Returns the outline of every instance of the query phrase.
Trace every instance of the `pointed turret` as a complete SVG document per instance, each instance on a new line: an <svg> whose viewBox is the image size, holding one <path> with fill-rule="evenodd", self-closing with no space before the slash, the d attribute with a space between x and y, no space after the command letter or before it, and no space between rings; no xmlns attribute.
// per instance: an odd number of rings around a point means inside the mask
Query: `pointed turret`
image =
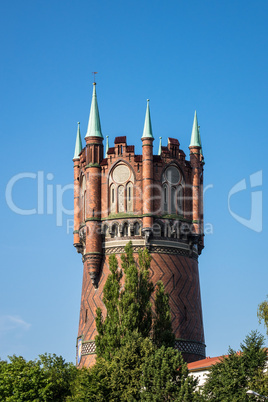
<svg viewBox="0 0 268 402"><path fill-rule="evenodd" d="M159 137L159 144L158 155L161 155L162 151L162 137Z"/></svg>
<svg viewBox="0 0 268 402"><path fill-rule="evenodd" d="M150 138L154 139L152 132L152 128L150 115L149 100L148 98L147 100L147 106L145 120L143 133L142 138Z"/></svg>
<svg viewBox="0 0 268 402"><path fill-rule="evenodd" d="M80 122L78 122L77 133L76 139L75 150L73 159L79 159L79 155L82 150L82 144L80 130Z"/></svg>
<svg viewBox="0 0 268 402"><path fill-rule="evenodd" d="M197 114L195 110L195 112L193 124L191 139L190 147L194 146L195 148L196 146L201 148L201 142L199 130L197 118Z"/></svg>
<svg viewBox="0 0 268 402"><path fill-rule="evenodd" d="M109 136L106 136L106 145L105 158L108 158L108 154L109 144Z"/></svg>
<svg viewBox="0 0 268 402"><path fill-rule="evenodd" d="M89 119L87 132L85 138L90 137L98 137L102 139L103 139L103 135L102 134L100 120L98 106L96 92L96 84L94 81L93 86L93 90L92 101L91 106Z"/></svg>

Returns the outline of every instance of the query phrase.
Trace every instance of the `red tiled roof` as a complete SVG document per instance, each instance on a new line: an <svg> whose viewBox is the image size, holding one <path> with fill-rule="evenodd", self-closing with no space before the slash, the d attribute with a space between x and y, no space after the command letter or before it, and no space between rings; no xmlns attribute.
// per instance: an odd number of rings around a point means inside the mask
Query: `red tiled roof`
<svg viewBox="0 0 268 402"><path fill-rule="evenodd" d="M205 359L200 360L190 363L188 363L188 367L189 371L192 371L204 369L208 369L213 365L220 362L222 360L223 356L218 356L216 357L208 357Z"/></svg>
<svg viewBox="0 0 268 402"><path fill-rule="evenodd" d="M164 146L162 146L162 152L167 153L169 153L169 151L168 147Z"/></svg>
<svg viewBox="0 0 268 402"><path fill-rule="evenodd" d="M180 145L179 141L176 139L172 138L168 138L168 142L171 144L178 145Z"/></svg>
<svg viewBox="0 0 268 402"><path fill-rule="evenodd" d="M107 154L114 154L115 153L115 149L116 148L112 147L108 149Z"/></svg>
<svg viewBox="0 0 268 402"><path fill-rule="evenodd" d="M108 165L108 163L107 158L104 158L100 164L100 166Z"/></svg>
<svg viewBox="0 0 268 402"><path fill-rule="evenodd" d="M117 144L122 143L126 143L126 136L117 136L119 137L115 137L114 143Z"/></svg>
<svg viewBox="0 0 268 402"><path fill-rule="evenodd" d="M129 153L134 153L134 145L130 145L126 147L126 151Z"/></svg>
<svg viewBox="0 0 268 402"><path fill-rule="evenodd" d="M220 362L224 357L228 357L230 355L225 355L221 356L213 357L208 357L204 359L189 363L188 364L188 368L190 372L193 371L198 371L208 369L213 365ZM237 351L236 353L237 355L241 355L242 353L241 351ZM267 351L267 356L268 354L268 348L265 348L263 349Z"/></svg>

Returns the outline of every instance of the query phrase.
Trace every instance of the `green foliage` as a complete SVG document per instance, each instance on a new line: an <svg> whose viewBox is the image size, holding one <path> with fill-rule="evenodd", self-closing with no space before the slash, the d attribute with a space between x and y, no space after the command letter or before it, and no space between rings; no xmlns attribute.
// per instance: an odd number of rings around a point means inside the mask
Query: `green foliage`
<svg viewBox="0 0 268 402"><path fill-rule="evenodd" d="M169 304L169 294L165 292L163 282L159 281L156 286L155 305L155 316L153 334L153 339L155 344L159 347L162 345L169 347L174 347L175 343L175 336L172 330L171 320L171 316Z"/></svg>
<svg viewBox="0 0 268 402"><path fill-rule="evenodd" d="M139 269L133 257L133 251L131 241L125 246L125 253L121 257L124 274L124 287L122 283L123 272L118 267L118 263L115 255L112 255L109 260L110 269L111 273L108 277L104 288L103 297L103 301L106 307L107 314L104 320L101 309L97 309L96 314L96 325L98 333L95 339L97 356L105 358L107 360L111 359L116 351L128 341L134 331L136 331L144 337L148 337L152 326L152 314L150 298L153 292L154 288L152 283L149 279L149 270L151 257L146 249L139 253Z"/></svg>
<svg viewBox="0 0 268 402"><path fill-rule="evenodd" d="M95 365L89 369L83 369L76 379L73 385L72 396L68 400L69 402L100 401L150 401L161 402L167 400L185 402L194 400L194 389L196 382L192 377L188 377L187 365L183 360L180 353L171 348L167 348L163 346L159 349L155 346L150 338L143 338L138 332L134 331L132 335L124 345L116 351L112 359L108 361L102 358L98 358Z"/></svg>
<svg viewBox="0 0 268 402"><path fill-rule="evenodd" d="M261 323L263 321L266 328L267 334L268 336L268 300L266 300L262 302L258 307L257 315L259 319L259 323ZM268 298L268 295L267 296Z"/></svg>
<svg viewBox="0 0 268 402"><path fill-rule="evenodd" d="M98 334L95 339L97 356L109 359L112 357L114 351L120 347L121 343L120 311L119 310L119 299L122 275L122 271L118 269L118 263L114 254L109 259L109 265L111 273L107 278L103 293L103 301L106 307L107 314L104 320L100 307L96 311L96 325L98 332Z"/></svg>
<svg viewBox="0 0 268 402"><path fill-rule="evenodd" d="M256 378L261 370L263 371L266 359L266 352L264 348L264 337L256 331L252 331L241 345L241 352L237 353L229 347L229 356L223 357L221 362L213 366L212 367L207 380L204 386L204 395L206 400L229 401L235 402L238 401L248 401L246 393L253 381L256 383ZM253 389L258 392L257 388Z"/></svg>
<svg viewBox="0 0 268 402"><path fill-rule="evenodd" d="M155 297L155 318L152 317L152 310L151 297L155 289L149 278L149 273L151 258L146 248L139 252L138 264L134 259L131 241L125 248L125 252L121 257L121 269L119 269L116 257L112 255L109 260L111 274L108 277L104 287L103 298L107 313L105 319L100 308L97 312L96 325L99 334L95 337L97 356L96 364L90 369L83 369L73 384L72 396L68 401L161 401L170 400L187 402L193 400L196 382L192 377L188 377L188 369L180 353L168 346L174 346L175 339L172 331L169 298L165 292L162 282L157 282Z"/></svg>
<svg viewBox="0 0 268 402"><path fill-rule="evenodd" d="M153 354L150 354L145 361L142 367L142 371L143 373L141 381L142 386L141 401L147 401L160 402L169 400L181 402L194 401L194 390L198 382L192 378L194 377L188 376L188 371L186 363L184 362L180 353L179 353L171 347L167 348L163 346L160 348L156 348Z"/></svg>
<svg viewBox="0 0 268 402"><path fill-rule="evenodd" d="M147 248L139 252L138 265L133 256L133 251L132 244L130 241L125 248L125 253L121 255L121 261L122 271L118 266L118 262L114 254L109 258L109 262L111 274L108 277L104 287L103 298L107 313L105 319L99 307L96 312L96 325L98 333L95 339L97 356L105 358L107 360L112 359L115 352L128 341L134 331L137 331L141 336L145 338L152 334L154 343L158 346L162 345L169 346L174 346L175 339L172 329L168 294L164 290L164 286L161 281L157 282L155 300L155 317L152 321L152 310L151 297L154 291L153 283L149 279L149 273L151 258ZM122 283L123 275L124 271L124 284Z"/></svg>
<svg viewBox="0 0 268 402"><path fill-rule="evenodd" d="M39 355L39 359L27 361L22 357L13 356L9 358L9 362L5 361L0 361L0 400L8 402L44 402L58 402L65 401L66 396L70 394L70 383L75 377L77 370L74 365L65 362L62 357L58 357L55 355Z"/></svg>

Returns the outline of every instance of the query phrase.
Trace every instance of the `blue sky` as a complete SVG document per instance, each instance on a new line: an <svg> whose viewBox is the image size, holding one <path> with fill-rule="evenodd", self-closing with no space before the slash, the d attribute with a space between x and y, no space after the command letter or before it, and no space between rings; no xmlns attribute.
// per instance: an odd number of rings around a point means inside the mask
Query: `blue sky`
<svg viewBox="0 0 268 402"><path fill-rule="evenodd" d="M31 359L44 352L60 354L68 361L74 361L79 312L82 277L82 262L72 245L71 215L57 213L62 191L63 206L70 211L73 204L72 190L68 189L73 177L73 156L77 124L80 120L82 136L86 133L92 90L92 71L97 71L97 91L103 135L109 135L111 145L115 136L127 135L128 144L136 146L136 153L141 153L141 141L147 98L149 98L156 153L158 148L158 139L161 135L165 146L168 137L178 138L187 156L195 108L198 115L205 159L205 222L214 233L207 233L204 250L200 258L200 276L207 355L214 356L226 353L229 345L236 349L251 329L258 329L265 333L263 326L259 326L256 314L258 304L265 299L268 289L267 256L267 150L268 60L267 51L268 29L268 1L171 1L93 1L11 0L0 4L1 59L0 64L0 126L2 157L0 209L1 213L0 336L0 355L2 359L13 353ZM19 173L26 177L14 183L12 194L13 208L5 196ZM36 209L36 213L22 215L14 212L14 205L24 210ZM52 194L53 207L46 204L47 194Z"/></svg>

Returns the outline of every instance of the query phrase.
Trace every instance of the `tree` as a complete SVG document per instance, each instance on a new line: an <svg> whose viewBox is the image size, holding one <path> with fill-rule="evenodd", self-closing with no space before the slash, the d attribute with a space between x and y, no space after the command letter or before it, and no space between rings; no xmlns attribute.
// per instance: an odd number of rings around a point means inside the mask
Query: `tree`
<svg viewBox="0 0 268 402"><path fill-rule="evenodd" d="M229 348L228 356L223 357L220 363L214 365L211 369L204 387L203 392L206 400L229 401L247 401L246 391L250 389L250 385L254 379L256 384L256 377L261 370L263 372L267 356L266 351L264 348L264 337L256 331L252 331L241 345L241 352L237 353L233 349ZM258 392L258 388L254 390Z"/></svg>
<svg viewBox="0 0 268 402"><path fill-rule="evenodd" d="M179 352L167 346L174 346L174 336L172 332L169 299L161 282L157 283L155 295L155 316L153 320L151 297L155 289L149 278L149 272L151 257L146 249L139 252L138 265L134 259L131 241L125 248L125 252L121 257L122 271L118 266L117 258L113 254L109 260L111 274L107 278L103 293L103 299L107 312L104 319L101 309L97 310L96 324L99 335L95 338L97 354L96 364L91 368L81 370L72 385L72 396L67 400L72 402L95 401L162 401L166 400L183 401L192 401L196 382L192 377L188 377L188 369Z"/></svg>
<svg viewBox="0 0 268 402"><path fill-rule="evenodd" d="M259 319L259 323L261 323L263 321L266 328L267 334L268 336L268 300L266 300L259 304L258 308L257 315ZM268 298L268 295L267 296Z"/></svg>
<svg viewBox="0 0 268 402"><path fill-rule="evenodd" d="M149 401L160 402L168 400L180 402L194 401L194 391L196 384L196 380L189 376L187 366L183 360L181 354L172 348L167 348L163 345L160 349L155 346L150 338L143 338L138 332L134 331L131 337L129 337L127 342L117 350L109 361L102 358L98 358L95 365L89 369L83 369L74 382L72 392L72 396L68 400L69 402L100 401Z"/></svg>
<svg viewBox="0 0 268 402"><path fill-rule="evenodd" d="M65 363L64 359L55 355L44 354L39 356L39 359L27 361L22 357L13 356L9 357L9 361L0 361L0 400L8 402L32 402L58 402L65 401L66 396L70 394L70 383L75 377L77 370L73 364L69 363Z"/></svg>
<svg viewBox="0 0 268 402"><path fill-rule="evenodd" d="M194 391L198 382L192 376L188 376L188 369L180 353L172 348L163 346L160 348L155 348L154 353L148 355L142 366L142 373L141 383L142 387L141 400L151 402L160 402L170 400L180 402L194 401Z"/></svg>
<svg viewBox="0 0 268 402"><path fill-rule="evenodd" d="M118 262L114 254L109 259L109 264L111 273L108 277L104 287L103 300L107 313L105 319L99 307L96 312L96 325L98 333L95 339L97 356L102 357L108 360L112 358L116 350L125 344L135 330L144 338L148 337L152 331L154 342L158 345L163 343L169 346L174 345L174 337L171 326L168 296L164 291L164 286L160 281L157 285L156 296L156 314L153 327L151 297L154 291L153 283L149 279L149 272L151 257L146 248L139 252L139 264L137 264L133 256L133 251L132 244L130 241L125 248L125 254L121 255L122 266L122 270L118 268ZM122 282L124 272L124 286Z"/></svg>
<svg viewBox="0 0 268 402"><path fill-rule="evenodd" d="M156 286L155 307L155 316L153 332L153 339L155 344L159 347L162 345L169 347L174 347L175 343L175 336L172 330L171 317L170 309L169 304L169 294L165 292L163 283L160 281L158 281Z"/></svg>

